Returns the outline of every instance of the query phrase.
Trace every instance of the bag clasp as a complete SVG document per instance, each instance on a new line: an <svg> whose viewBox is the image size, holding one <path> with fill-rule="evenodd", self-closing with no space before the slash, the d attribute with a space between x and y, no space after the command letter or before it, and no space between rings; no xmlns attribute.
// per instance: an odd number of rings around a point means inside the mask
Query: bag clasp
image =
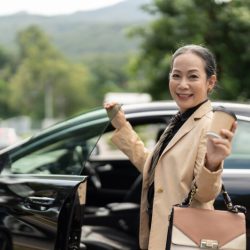
<svg viewBox="0 0 250 250"><path fill-rule="evenodd" d="M200 248L203 249L218 249L218 241L214 240L204 239L202 239L200 243Z"/></svg>

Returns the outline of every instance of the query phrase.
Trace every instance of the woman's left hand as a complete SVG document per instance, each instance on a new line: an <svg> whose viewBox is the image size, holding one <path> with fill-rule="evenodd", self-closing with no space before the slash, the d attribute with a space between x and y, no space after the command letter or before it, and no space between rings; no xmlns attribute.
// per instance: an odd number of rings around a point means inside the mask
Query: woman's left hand
<svg viewBox="0 0 250 250"><path fill-rule="evenodd" d="M218 170L218 168L223 160L228 156L230 155L232 146L232 141L237 125L235 121L232 127L232 130L230 131L226 129L222 129L220 133L221 138L213 138L209 136L207 142L207 150L206 161L205 165L210 171L214 171Z"/></svg>

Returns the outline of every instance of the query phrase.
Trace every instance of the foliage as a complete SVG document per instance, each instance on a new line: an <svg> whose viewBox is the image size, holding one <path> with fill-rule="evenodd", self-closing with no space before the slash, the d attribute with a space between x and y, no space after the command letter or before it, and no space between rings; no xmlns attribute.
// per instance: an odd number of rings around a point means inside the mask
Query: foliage
<svg viewBox="0 0 250 250"><path fill-rule="evenodd" d="M35 119L52 118L63 118L98 105L102 105L104 96L107 92L113 91L122 92L136 89L131 84L128 75L126 67L128 59L128 55L122 53L120 54L107 53L85 55L81 63L70 62L51 44L48 36L37 26L30 26L30 27L18 33L17 40L19 55L12 65L12 72L9 73L9 78L0 83L0 89L4 89L2 98L0 94L0 103L3 102L3 106L6 110L6 105L13 111L8 113L9 117L11 114L28 115ZM0 63L5 57L0 54ZM3 114L0 109L0 114Z"/></svg>
<svg viewBox="0 0 250 250"><path fill-rule="evenodd" d="M88 87L87 80L89 76L87 69L82 66L73 64L69 62L51 45L47 36L36 26L31 26L18 34L17 40L20 54L18 66L15 73L11 79L10 84L10 96L11 94L10 105L22 114L29 115L34 118L40 119L45 118L64 117L72 114L78 111L79 107L89 104L89 98L86 90Z"/></svg>
<svg viewBox="0 0 250 250"><path fill-rule="evenodd" d="M130 86L130 81L126 66L128 61L128 55L124 54L101 54L99 55L93 55L90 57L85 57L83 61L88 66L91 73L89 92L94 101L96 99L95 105L102 105L104 96L108 92L123 92L133 90L133 86Z"/></svg>
<svg viewBox="0 0 250 250"><path fill-rule="evenodd" d="M3 48L0 48L0 114L1 118L5 118L15 114L14 110L12 110L8 103L9 97L9 89L8 80L11 76L13 72L14 68L14 57L8 52Z"/></svg>
<svg viewBox="0 0 250 250"><path fill-rule="evenodd" d="M131 68L141 79L142 74L147 83L146 88L153 96L156 99L165 99L169 97L167 91L161 91L167 88L169 69L169 65L171 58L171 54L181 45L193 43L205 45L213 51L217 59L218 65L219 87L214 97L221 99L245 100L250 98L250 90L249 86L250 78L250 71L248 70L250 65L250 48L248 39L250 36L250 2L242 0L229 1L217 0L192 0L188 1L184 0L155 0L152 4L147 6L147 11L158 17L146 27L138 27L133 33L142 38L142 42L140 46L140 52L131 64Z"/></svg>
<svg viewBox="0 0 250 250"><path fill-rule="evenodd" d="M126 35L127 30L137 24L146 22L152 18L139 9L140 5L150 0L128 0L108 8L87 12L80 12L69 15L54 16L50 17L31 15L23 12L8 16L0 17L0 32L5 35L0 37L0 43L13 52L16 57L11 61L6 59L0 49L0 105L0 115L7 118L15 114L20 115L30 115L34 118L39 119L53 117L57 118L71 115L79 111L88 109L97 105L102 105L104 95L108 92L138 91L138 83L130 79L126 66L129 56L137 49L138 39L128 39ZM14 46L13 44L15 35L18 34ZM77 64L70 62L69 58L75 62L82 62ZM3 68L1 61L7 60Z"/></svg>

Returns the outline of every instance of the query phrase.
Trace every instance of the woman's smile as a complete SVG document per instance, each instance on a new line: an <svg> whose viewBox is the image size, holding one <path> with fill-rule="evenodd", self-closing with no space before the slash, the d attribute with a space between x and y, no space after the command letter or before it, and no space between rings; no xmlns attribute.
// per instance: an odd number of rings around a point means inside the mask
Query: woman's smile
<svg viewBox="0 0 250 250"><path fill-rule="evenodd" d="M182 100L188 100L191 96L192 98L193 94L183 93L177 93L178 98Z"/></svg>

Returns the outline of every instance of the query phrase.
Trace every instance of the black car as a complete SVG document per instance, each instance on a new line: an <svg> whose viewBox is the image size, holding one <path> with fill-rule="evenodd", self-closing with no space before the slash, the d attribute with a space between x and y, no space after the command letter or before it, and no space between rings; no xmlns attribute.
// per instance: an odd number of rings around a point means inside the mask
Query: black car
<svg viewBox="0 0 250 250"><path fill-rule="evenodd" d="M97 109L62 122L46 129L17 145L6 148L0 152L0 249L6 250L89 249L138 249L138 231L141 176L125 155L115 148L110 139L113 129L104 109ZM224 163L223 181L234 203L246 206L250 213L250 148L248 144L250 140L250 105L233 103L213 102L214 106L223 106L235 112L238 119L238 128L233 143L233 151ZM151 102L153 103L136 104L123 106L127 118L143 140L147 147L152 148L171 116L177 112L177 106L172 102ZM223 200L219 196L214 205L219 209L224 209ZM248 238L250 232L249 213L247 213L246 218Z"/></svg>

